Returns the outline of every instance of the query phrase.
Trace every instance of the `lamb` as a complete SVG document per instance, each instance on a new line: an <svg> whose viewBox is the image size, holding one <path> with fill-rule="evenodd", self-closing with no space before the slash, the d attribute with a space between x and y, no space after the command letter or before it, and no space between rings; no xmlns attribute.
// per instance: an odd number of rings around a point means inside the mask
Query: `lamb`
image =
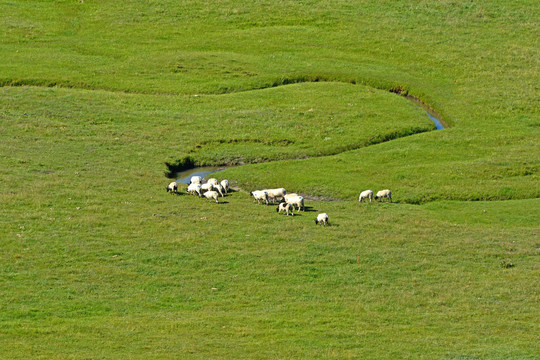
<svg viewBox="0 0 540 360"><path fill-rule="evenodd" d="M199 197L201 197L201 184L197 184L199 183L195 184L190 184L187 188L187 190L186 190L188 194L190 193L194 193L198 194Z"/></svg>
<svg viewBox="0 0 540 360"><path fill-rule="evenodd" d="M211 184L213 185L217 185L219 184L218 180L214 178L211 178L206 182Z"/></svg>
<svg viewBox="0 0 540 360"><path fill-rule="evenodd" d="M359 202L361 202L365 199L367 198L371 202L372 202L373 196L373 192L370 190L366 190L362 192L361 191L359 198Z"/></svg>
<svg viewBox="0 0 540 360"><path fill-rule="evenodd" d="M269 199L268 194L266 191L262 190L263 191L259 191L255 190L257 191L252 191L250 192L250 196L253 196L256 201L257 199L257 203L260 204L260 200L265 200L267 205L268 205Z"/></svg>
<svg viewBox="0 0 540 360"><path fill-rule="evenodd" d="M292 197L294 196L284 197L281 202L285 202L290 204L294 207L295 204L300 212L300 210L305 211L304 200L305 199L301 196L295 195L297 196Z"/></svg>
<svg viewBox="0 0 540 360"><path fill-rule="evenodd" d="M220 184L218 184L213 186L215 190L216 191L222 196L220 197L224 197L223 192L224 194L224 190L222 185Z"/></svg>
<svg viewBox="0 0 540 360"><path fill-rule="evenodd" d="M281 202L276 209L276 212L281 213L281 211L286 211L287 216L289 215L289 211L290 211L292 216L294 216L293 211L294 207L290 204L285 202Z"/></svg>
<svg viewBox="0 0 540 360"><path fill-rule="evenodd" d="M215 203L219 203L218 200L218 196L219 198L218 192L214 191L208 191L204 193L204 196L208 199L213 199L217 202Z"/></svg>
<svg viewBox="0 0 540 360"><path fill-rule="evenodd" d="M316 219L314 219L315 224L317 224L322 223L324 226L329 225L328 218L328 214L324 213L322 213L318 215Z"/></svg>
<svg viewBox="0 0 540 360"><path fill-rule="evenodd" d="M171 182L167 187L167 192L171 191L171 194L178 193L178 184L175 182Z"/></svg>
<svg viewBox="0 0 540 360"><path fill-rule="evenodd" d="M375 197L376 201L378 199L381 199L385 197L389 199L389 202L392 202L391 191L387 189L386 190L382 190L378 192L377 193Z"/></svg>
<svg viewBox="0 0 540 360"><path fill-rule="evenodd" d="M223 188L226 195L227 194L229 190L229 184L228 180L225 179L221 181L220 184Z"/></svg>
<svg viewBox="0 0 540 360"><path fill-rule="evenodd" d="M285 189L283 188L280 188L276 189L266 189L262 191L266 191L268 194L269 199L273 202L274 202L277 200L281 200L287 193Z"/></svg>
<svg viewBox="0 0 540 360"><path fill-rule="evenodd" d="M202 182L202 177L200 176L192 176L190 180L190 184L201 184Z"/></svg>

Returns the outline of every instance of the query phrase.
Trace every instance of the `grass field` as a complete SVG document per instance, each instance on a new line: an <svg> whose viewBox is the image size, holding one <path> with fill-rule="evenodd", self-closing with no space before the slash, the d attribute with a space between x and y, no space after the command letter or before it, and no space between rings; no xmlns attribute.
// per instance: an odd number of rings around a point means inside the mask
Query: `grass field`
<svg viewBox="0 0 540 360"><path fill-rule="evenodd" d="M391 1L369 2L307 1L253 2L87 1L4 1L0 5L0 216L0 359L359 359L540 359L539 264L540 65L538 40L540 8L535 1ZM193 196L166 194L168 164L188 157L200 165L244 164L215 174L241 188L216 204ZM306 202L307 210L293 217L277 216L274 207L254 204L247 191L276 186L325 200ZM423 110L394 92L399 90L414 95L442 115L449 128L437 132ZM357 203L360 190L392 188L394 204ZM313 220L320 211L330 214L331 227L314 226Z"/></svg>

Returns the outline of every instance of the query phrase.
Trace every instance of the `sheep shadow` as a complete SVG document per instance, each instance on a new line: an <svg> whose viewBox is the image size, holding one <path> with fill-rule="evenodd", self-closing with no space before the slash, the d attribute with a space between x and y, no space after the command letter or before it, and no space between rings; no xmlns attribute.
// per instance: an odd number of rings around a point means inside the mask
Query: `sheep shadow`
<svg viewBox="0 0 540 360"><path fill-rule="evenodd" d="M170 195L177 196L187 195L187 193L182 193L179 191L177 192L171 192L173 193L169 192L166 194Z"/></svg>
<svg viewBox="0 0 540 360"><path fill-rule="evenodd" d="M293 217L302 217L303 215L297 212L294 212Z"/></svg>

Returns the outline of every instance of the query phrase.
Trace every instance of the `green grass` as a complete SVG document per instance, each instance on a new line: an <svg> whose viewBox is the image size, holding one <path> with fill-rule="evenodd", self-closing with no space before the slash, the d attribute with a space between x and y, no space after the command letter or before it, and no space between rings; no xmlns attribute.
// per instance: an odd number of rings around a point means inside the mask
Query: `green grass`
<svg viewBox="0 0 540 360"><path fill-rule="evenodd" d="M243 93L219 95L193 96L128 95L119 93L32 88L4 88L1 103L7 116L16 121L8 123L13 129L8 133L18 133L22 127L30 134L33 130L43 136L58 137L58 131L69 136L84 130L97 142L106 133L118 146L139 141L141 147L146 143L164 143L161 152L168 151L161 158L175 160L188 155L194 157L199 165L212 164L236 164L290 158L297 158L334 154L399 137L430 130L435 128L422 109L403 98L381 91L375 91L363 86L334 83L305 83ZM137 138L143 131L145 136ZM153 126L146 131L150 122Z"/></svg>
<svg viewBox="0 0 540 360"><path fill-rule="evenodd" d="M538 36L540 8L534 1L437 1L323 2L311 1L253 2L7 1L0 5L0 165L0 358L5 359L210 359L330 359L538 359L538 303L539 162ZM188 195L168 196L165 162L174 162L190 155L198 164L249 163L218 173L243 189L224 198L220 205ZM274 206L256 206L246 191L273 186L337 201L307 201L308 211L293 217L277 216ZM423 110L389 90L402 87L440 113L451 128L436 132ZM359 191L391 188L396 204L358 204ZM328 212L332 227L315 226L313 220L319 212Z"/></svg>

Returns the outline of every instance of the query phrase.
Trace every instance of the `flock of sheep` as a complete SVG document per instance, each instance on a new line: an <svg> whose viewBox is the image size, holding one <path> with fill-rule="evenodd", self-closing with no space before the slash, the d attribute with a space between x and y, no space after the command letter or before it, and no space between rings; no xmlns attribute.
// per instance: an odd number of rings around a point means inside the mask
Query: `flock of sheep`
<svg viewBox="0 0 540 360"><path fill-rule="evenodd" d="M279 203L275 211L279 214L283 212L287 215L295 216L293 212L296 206L296 211L305 211L305 206L303 197L295 193L288 194L284 188L278 188L276 189L252 190L250 194L258 204L265 202L267 206L271 203ZM204 184L202 176L192 176L186 191L189 194L194 194L209 199L213 199L217 204L219 196L223 197L230 189L228 180L223 180L220 182L214 178L208 179ZM315 224L329 225L328 214L322 212L314 220ZM383 190L378 192L375 197L376 200L386 198L392 203L391 190ZM372 202L373 198L373 191L367 190L360 193L359 200L361 203L365 198ZM167 187L167 191L173 194L178 193L178 182L171 182Z"/></svg>

